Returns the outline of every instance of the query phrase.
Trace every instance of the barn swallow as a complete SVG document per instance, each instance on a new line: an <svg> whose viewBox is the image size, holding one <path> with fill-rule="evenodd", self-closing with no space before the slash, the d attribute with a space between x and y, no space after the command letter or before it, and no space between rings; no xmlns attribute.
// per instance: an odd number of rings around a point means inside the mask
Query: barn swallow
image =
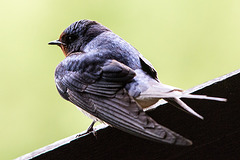
<svg viewBox="0 0 240 160"><path fill-rule="evenodd" d="M185 111L194 116L203 119L203 117L197 113L179 98L185 98L204 99L220 101L226 101L224 98L210 97L203 95L195 95L187 93L178 88L163 84L158 80L156 71L151 63L145 58L132 46L106 27L94 21L88 20L81 20L72 24L64 30L59 39L48 43L51 45L56 45L60 47L66 57L56 68L55 73L55 82L58 91L63 98L71 102L77 106L86 114L90 116L94 120L90 128L94 125L95 121L105 122L110 126L139 137L158 142L185 146L193 144L191 141L163 126L158 123L144 112L144 109L156 103L161 99L163 99L180 109Z"/></svg>

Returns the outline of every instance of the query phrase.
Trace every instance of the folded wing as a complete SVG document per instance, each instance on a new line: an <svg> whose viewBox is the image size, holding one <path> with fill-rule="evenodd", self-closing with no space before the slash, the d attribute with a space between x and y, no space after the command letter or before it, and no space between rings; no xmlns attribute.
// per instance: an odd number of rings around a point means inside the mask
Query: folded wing
<svg viewBox="0 0 240 160"><path fill-rule="evenodd" d="M191 145L191 141L168 129L160 125L147 115L138 105L133 98L129 96L124 86L134 78L135 74L133 70L125 65L115 60L109 60L105 62L97 58L93 61L84 57L79 58L75 55L67 60L71 62L71 58L75 61L71 63L62 62L56 69L56 84L59 91L62 96L87 112L110 125L123 131L134 135L140 137L154 141L180 145ZM76 63L76 58L79 61ZM99 62L95 63L97 59Z"/></svg>

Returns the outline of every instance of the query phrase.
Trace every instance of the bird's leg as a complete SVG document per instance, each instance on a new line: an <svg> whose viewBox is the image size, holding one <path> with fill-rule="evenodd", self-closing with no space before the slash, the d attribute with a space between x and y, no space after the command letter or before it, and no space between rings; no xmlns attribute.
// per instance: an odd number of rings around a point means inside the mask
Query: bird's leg
<svg viewBox="0 0 240 160"><path fill-rule="evenodd" d="M93 127L96 122L94 119L93 122L91 124L88 128L86 132L81 134L79 134L75 137L78 138L82 136L86 135L91 132L92 132L95 137L96 137L96 132Z"/></svg>
<svg viewBox="0 0 240 160"><path fill-rule="evenodd" d="M88 133L92 132L95 137L96 137L96 132L93 127L96 122L94 119L93 121L89 127L88 128L86 132L87 133Z"/></svg>

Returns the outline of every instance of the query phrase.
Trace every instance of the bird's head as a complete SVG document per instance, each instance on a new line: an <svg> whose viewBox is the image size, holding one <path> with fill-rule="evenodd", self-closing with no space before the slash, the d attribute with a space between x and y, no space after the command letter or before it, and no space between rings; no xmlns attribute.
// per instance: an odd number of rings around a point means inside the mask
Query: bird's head
<svg viewBox="0 0 240 160"><path fill-rule="evenodd" d="M65 56L67 56L75 52L83 52L84 47L94 38L100 34L106 31L110 31L109 29L100 24L95 21L87 20L81 20L71 24L70 26L65 29L58 40L52 41L47 44L51 45L55 45L60 46Z"/></svg>

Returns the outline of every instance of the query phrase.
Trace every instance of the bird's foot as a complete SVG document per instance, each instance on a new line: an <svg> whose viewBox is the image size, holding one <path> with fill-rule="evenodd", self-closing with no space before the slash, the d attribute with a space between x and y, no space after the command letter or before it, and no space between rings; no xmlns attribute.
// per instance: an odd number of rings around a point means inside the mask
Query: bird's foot
<svg viewBox="0 0 240 160"><path fill-rule="evenodd" d="M94 120L88 128L86 132L76 135L76 138L79 138L86 135L90 133L94 133L93 134L97 139L97 133L94 128L95 127L93 127L96 121Z"/></svg>

